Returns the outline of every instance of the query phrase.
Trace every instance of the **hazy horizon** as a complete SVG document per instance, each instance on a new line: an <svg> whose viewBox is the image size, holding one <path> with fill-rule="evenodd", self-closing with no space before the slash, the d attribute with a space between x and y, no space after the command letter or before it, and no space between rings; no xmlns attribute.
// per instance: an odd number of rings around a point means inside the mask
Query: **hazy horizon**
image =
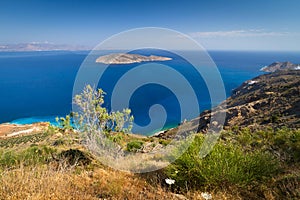
<svg viewBox="0 0 300 200"><path fill-rule="evenodd" d="M0 44L39 43L71 45L75 46L82 45L92 48L99 43L113 35L130 29L146 27L159 27L176 30L190 36L208 50L219 50L294 51L299 51L300 31L298 16L298 11L300 7L300 1L295 0L285 1L261 0L248 1L228 0L225 5L222 0L202 1L193 0L187 2L166 0L158 3L148 0L142 2L134 0L126 1L115 0L111 1L72 1L68 0L62 1L55 0L49 1L27 0L29 1L12 0L0 2L0 19L1 29Z"/></svg>

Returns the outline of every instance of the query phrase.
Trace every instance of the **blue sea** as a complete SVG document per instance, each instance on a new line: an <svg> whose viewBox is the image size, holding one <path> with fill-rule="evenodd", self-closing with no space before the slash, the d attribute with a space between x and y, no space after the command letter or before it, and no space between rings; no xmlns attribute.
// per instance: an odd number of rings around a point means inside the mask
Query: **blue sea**
<svg viewBox="0 0 300 200"><path fill-rule="evenodd" d="M72 95L74 82L78 71L82 63L88 54L88 51L78 51L74 52L66 51L53 51L51 52L0 52L0 123L9 122L19 124L24 124L44 121L48 121L55 125L55 117L68 115L72 109ZM245 81L254 78L262 73L259 69L276 61L290 61L296 63L300 63L300 59L299 52L265 52L243 51L239 52L235 51L210 51L209 54L216 64L224 82L227 97L231 95L232 90L237 87ZM167 112L168 118L164 127L171 127L180 123L180 110L178 107L178 101L174 96L171 91L156 84L149 84L138 89L132 96L130 100L129 105L135 118L135 123L144 126L151 122L148 111L152 104L160 104L164 106ZM193 87L200 102L200 110L202 111L220 102L211 102L205 84L201 78L197 77L190 67L185 67L188 63L183 61L167 52L163 52L163 55L173 57L173 61L166 61L181 73L191 77L189 81L195 85ZM115 85L122 75L137 65L137 64L122 66L115 66L107 69L104 76L100 80L99 86L107 93L106 102L110 102L111 95ZM138 52L147 55L153 54L153 52ZM110 104L104 104L109 109L110 109Z"/></svg>

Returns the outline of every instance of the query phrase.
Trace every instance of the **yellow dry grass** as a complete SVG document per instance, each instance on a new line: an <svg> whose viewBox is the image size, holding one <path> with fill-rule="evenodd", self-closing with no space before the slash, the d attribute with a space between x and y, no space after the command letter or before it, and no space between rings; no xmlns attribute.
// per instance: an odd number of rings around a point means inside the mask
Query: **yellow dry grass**
<svg viewBox="0 0 300 200"><path fill-rule="evenodd" d="M25 167L21 167L13 170L7 170L0 173L0 200L64 200L99 200L103 199L122 200L126 199L131 200L135 200L154 199L158 200L163 199L173 200L194 199L203 199L200 192L192 192L184 195L175 194L162 188L158 185L154 184L150 184L140 177L131 173L116 171L109 169L97 168L92 171L83 170L77 171L73 169L54 170L54 169L48 166ZM231 194L218 192L218 193L213 194L214 199L242 199L239 197Z"/></svg>
<svg viewBox="0 0 300 200"><path fill-rule="evenodd" d="M108 171L100 168L90 171L82 170L80 173L72 170L63 170L57 171L46 166L40 166L32 168L21 167L14 170L8 170L1 173L0 180L0 200L18 200L23 199L38 200L61 199L75 200L100 199L179 199L171 193L165 191L159 187L154 188L141 179L137 178L135 175L128 173L110 170Z"/></svg>

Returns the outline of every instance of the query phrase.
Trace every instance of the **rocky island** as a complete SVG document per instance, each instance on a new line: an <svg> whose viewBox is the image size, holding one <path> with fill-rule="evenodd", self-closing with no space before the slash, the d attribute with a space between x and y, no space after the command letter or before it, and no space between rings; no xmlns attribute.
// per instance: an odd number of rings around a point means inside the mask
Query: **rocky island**
<svg viewBox="0 0 300 200"><path fill-rule="evenodd" d="M263 67L262 69L261 67L261 71L268 72L272 72L286 70L300 70L300 64L294 64L290 62L275 62L271 64L271 65Z"/></svg>
<svg viewBox="0 0 300 200"><path fill-rule="evenodd" d="M119 53L114 53L116 54L112 54L101 56L96 59L96 63L113 64L127 64L144 62L161 61L165 61L172 60L172 58L159 56L154 55L146 56L137 54Z"/></svg>

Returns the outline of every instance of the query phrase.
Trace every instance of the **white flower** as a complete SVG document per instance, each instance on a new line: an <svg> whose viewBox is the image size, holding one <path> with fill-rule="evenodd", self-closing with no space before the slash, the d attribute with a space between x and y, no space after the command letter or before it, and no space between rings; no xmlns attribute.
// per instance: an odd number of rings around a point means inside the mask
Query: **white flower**
<svg viewBox="0 0 300 200"><path fill-rule="evenodd" d="M175 183L175 180L167 178L166 180L165 178L165 182L169 185L171 185Z"/></svg>
<svg viewBox="0 0 300 200"><path fill-rule="evenodd" d="M208 193L201 193L201 195L205 200L209 200L212 199L212 195Z"/></svg>

